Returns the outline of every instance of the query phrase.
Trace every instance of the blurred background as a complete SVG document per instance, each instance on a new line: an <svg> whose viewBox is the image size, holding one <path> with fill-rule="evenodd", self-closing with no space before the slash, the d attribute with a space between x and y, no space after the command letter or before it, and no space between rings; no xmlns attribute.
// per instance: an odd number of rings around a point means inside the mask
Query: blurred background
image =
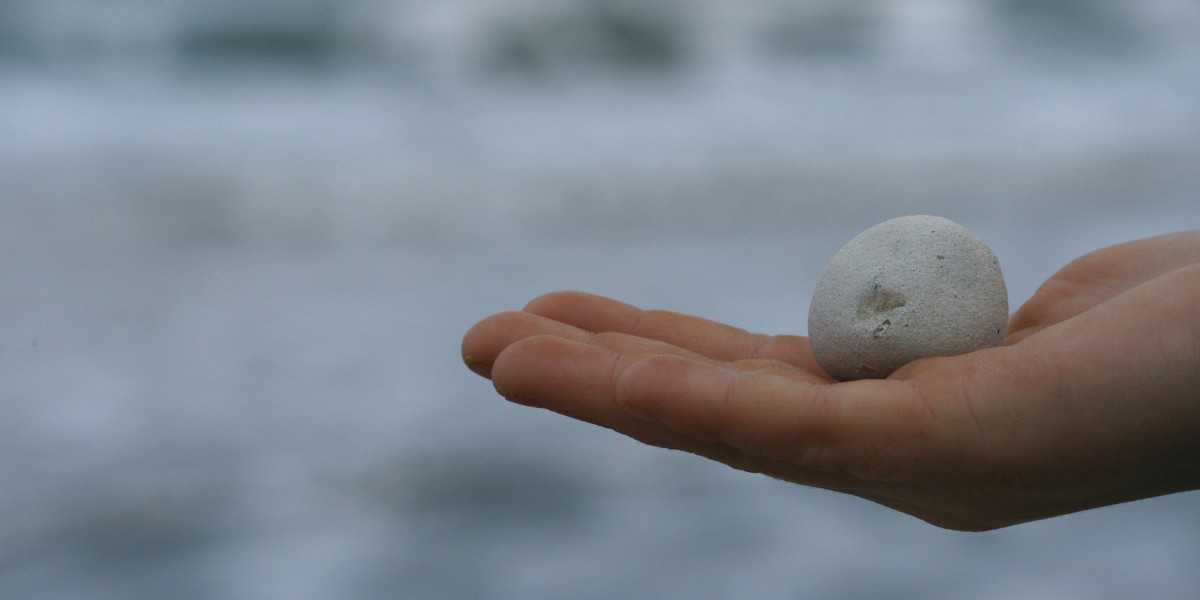
<svg viewBox="0 0 1200 600"><path fill-rule="evenodd" d="M1071 257L1122 241L1200 225L1200 3L1175 0L0 0L0 597L25 599L570 598L1183 598L1200 588L1200 495L1182 494L981 534L951 533L850 497L778 483L504 402L459 363L458 341L474 321L553 289L582 289L773 333L803 333L812 286L829 256L861 229L897 215L923 213L949 217L978 232L1001 258L1014 309Z"/></svg>

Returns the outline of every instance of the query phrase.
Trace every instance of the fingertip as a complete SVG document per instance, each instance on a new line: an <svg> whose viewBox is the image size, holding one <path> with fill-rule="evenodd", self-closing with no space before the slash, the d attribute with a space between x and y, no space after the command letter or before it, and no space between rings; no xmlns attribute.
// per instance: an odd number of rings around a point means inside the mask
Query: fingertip
<svg viewBox="0 0 1200 600"><path fill-rule="evenodd" d="M522 311L506 311L488 317L471 327L464 336L460 350L463 360L471 370L489 378L494 371L494 363L502 352L512 345L528 338L546 335L574 339L585 337L585 332L573 326L537 315Z"/></svg>
<svg viewBox="0 0 1200 600"><path fill-rule="evenodd" d="M531 408L545 408L541 403L531 399L519 396L508 395L500 394L504 399L511 403Z"/></svg>
<svg viewBox="0 0 1200 600"><path fill-rule="evenodd" d="M492 364L497 355L513 340L512 332L521 330L520 313L513 311L507 311L490 316L475 324L466 332L460 345L460 354L463 361L470 370L484 377L490 377Z"/></svg>
<svg viewBox="0 0 1200 600"><path fill-rule="evenodd" d="M482 377L489 379L491 378L491 366L488 362L481 361L472 356L463 353L462 359L467 368L474 373Z"/></svg>
<svg viewBox="0 0 1200 600"><path fill-rule="evenodd" d="M563 306L576 303L580 300L592 298L592 295L580 291L570 290L560 290L543 294L532 299L523 307L522 311L538 314L556 313Z"/></svg>
<svg viewBox="0 0 1200 600"><path fill-rule="evenodd" d="M525 358L527 345L540 343L536 335L515 341L498 350L490 362L490 377L498 394L507 398L512 394L512 385L509 381L514 373L523 373L522 366L530 362Z"/></svg>
<svg viewBox="0 0 1200 600"><path fill-rule="evenodd" d="M522 404L533 405L547 398L568 396L575 391L572 387L579 385L577 378L579 369L587 370L601 351L586 344L553 335L537 334L514 341L499 352L491 363L491 379L498 393L506 398Z"/></svg>
<svg viewBox="0 0 1200 600"><path fill-rule="evenodd" d="M464 336L460 346L460 357L462 361L468 369L477 374L486 378L490 378L491 368L490 362L483 360L480 356L480 350L478 346L478 335L475 331L479 324L470 328Z"/></svg>
<svg viewBox="0 0 1200 600"><path fill-rule="evenodd" d="M575 326L590 331L623 331L631 320L635 320L642 311L634 306L609 298L585 292L568 290L548 293L531 300L523 309L524 312Z"/></svg>

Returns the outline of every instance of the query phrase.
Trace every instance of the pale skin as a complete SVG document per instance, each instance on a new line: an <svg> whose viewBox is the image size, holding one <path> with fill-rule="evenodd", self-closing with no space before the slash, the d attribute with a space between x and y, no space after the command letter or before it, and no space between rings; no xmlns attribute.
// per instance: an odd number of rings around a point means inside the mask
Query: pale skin
<svg viewBox="0 0 1200 600"><path fill-rule="evenodd" d="M834 383L815 363L806 337L760 335L704 319L666 311L642 310L621 302L578 292L559 292L536 298L521 311L499 313L476 324L463 339L463 359L472 370L490 379L503 397L611 429L648 444L686 451L740 469L862 497L946 528L977 532L1097 507L1200 488L1200 229L1116 245L1078 258L1048 280L1011 318L1004 345L959 356L922 359L906 365L886 379Z"/></svg>

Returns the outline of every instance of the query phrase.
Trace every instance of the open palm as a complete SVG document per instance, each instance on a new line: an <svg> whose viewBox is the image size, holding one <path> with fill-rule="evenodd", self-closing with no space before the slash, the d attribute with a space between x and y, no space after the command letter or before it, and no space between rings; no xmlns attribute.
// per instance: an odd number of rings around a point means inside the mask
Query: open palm
<svg viewBox="0 0 1200 600"><path fill-rule="evenodd" d="M1011 319L1005 345L960 356L923 359L904 366L887 379L835 383L815 364L806 337L759 335L703 319L664 311L643 311L620 302L577 292L561 292L539 297L521 311L496 314L473 326L463 341L463 358L471 369L493 381L498 392L514 402L541 407L614 430L649 444L687 451L745 470L860 496L951 529L984 530L1125 501L1200 487L1200 230L1112 246L1077 259L1045 283Z"/></svg>

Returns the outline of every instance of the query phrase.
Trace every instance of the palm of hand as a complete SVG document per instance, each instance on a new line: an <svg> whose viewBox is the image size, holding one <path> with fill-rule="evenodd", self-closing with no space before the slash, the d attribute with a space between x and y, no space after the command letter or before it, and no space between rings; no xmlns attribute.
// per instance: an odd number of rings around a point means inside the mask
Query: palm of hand
<svg viewBox="0 0 1200 600"><path fill-rule="evenodd" d="M756 335L705 320L661 311L642 311L614 301L577 293L552 294L535 300L521 312L502 313L480 322L463 340L464 357L473 370L492 378L499 392L517 402L540 406L612 429L650 444L688 451L742 469L857 495L946 527L975 531L1200 486L1200 397L1200 232L1189 232L1116 246L1085 256L1056 274L1012 318L1004 346L964 355L915 361L886 379L833 384L813 361L806 337Z"/></svg>

